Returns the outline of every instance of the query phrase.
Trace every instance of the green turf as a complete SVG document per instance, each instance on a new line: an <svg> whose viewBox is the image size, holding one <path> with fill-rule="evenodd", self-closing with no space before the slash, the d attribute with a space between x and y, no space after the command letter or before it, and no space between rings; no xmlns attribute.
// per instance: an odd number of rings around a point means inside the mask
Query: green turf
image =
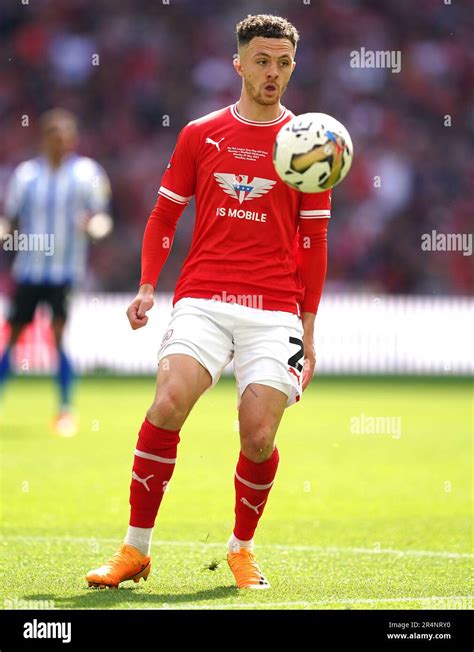
<svg viewBox="0 0 474 652"><path fill-rule="evenodd" d="M258 558L273 587L270 591L237 592L225 560L225 544L233 523L233 472L238 450L235 383L227 379L201 398L182 430L178 464L159 516L153 549L153 570L147 583L127 584L118 591L95 591L86 587L83 574L104 561L115 550L126 529L131 462L138 428L153 394L154 379L84 379L78 388L77 405L81 421L80 433L73 439L59 439L47 428L55 408L55 393L50 380L15 379L8 387L0 423L2 435L2 590L0 605L8 608L16 600L54 601L56 608L235 608L253 605L264 608L472 608L472 592L468 580L471 564L470 483L472 419L472 395L469 383L447 379L436 383L393 379L315 379L300 404L286 411L277 439L282 463L257 535ZM360 415L401 417L401 435L352 433L350 420ZM222 560L216 571L206 568L214 560Z"/></svg>

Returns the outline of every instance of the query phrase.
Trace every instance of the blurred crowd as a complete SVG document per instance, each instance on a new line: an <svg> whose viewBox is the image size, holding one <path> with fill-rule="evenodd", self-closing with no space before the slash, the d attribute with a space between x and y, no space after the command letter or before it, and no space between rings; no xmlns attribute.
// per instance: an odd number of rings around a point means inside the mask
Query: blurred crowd
<svg viewBox="0 0 474 652"><path fill-rule="evenodd" d="M56 105L75 111L81 124L80 152L99 160L111 177L115 231L106 241L92 246L86 289L110 291L135 290L139 277L141 243L145 222L155 202L160 181L180 129L188 121L238 100L241 84L230 63L235 50L234 25L249 13L279 13L295 24L302 38L296 55L297 67L282 103L295 113L317 111L332 114L346 125L354 139L355 161L348 177L333 193L333 217L329 225L329 291L367 291L379 293L468 294L472 288L472 259L459 252L426 252L421 249L422 233L466 233L472 230L474 175L474 15L470 3L427 0L168 0L35 0L25 4L18 0L2 0L0 11L0 46L2 53L0 75L0 203L14 165L37 154L38 114ZM159 283L160 290L172 290L189 247L193 226L193 207L191 203L180 220L172 252ZM351 51L370 50L401 51L401 71L350 67ZM2 251L0 258L0 291L10 290L9 255ZM23 115L29 116L29 126L22 126Z"/></svg>

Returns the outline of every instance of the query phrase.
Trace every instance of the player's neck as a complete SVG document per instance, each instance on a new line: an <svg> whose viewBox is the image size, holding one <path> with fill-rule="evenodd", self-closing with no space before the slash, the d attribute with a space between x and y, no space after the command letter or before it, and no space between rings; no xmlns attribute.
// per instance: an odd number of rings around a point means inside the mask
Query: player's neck
<svg viewBox="0 0 474 652"><path fill-rule="evenodd" d="M69 152L61 155L53 155L45 152L45 157L47 162L52 169L56 169L60 167L72 154Z"/></svg>
<svg viewBox="0 0 474 652"><path fill-rule="evenodd" d="M263 122L271 121L276 119L281 115L284 110L280 102L270 105L262 105L255 102L243 93L236 105L236 109L240 116L248 120Z"/></svg>

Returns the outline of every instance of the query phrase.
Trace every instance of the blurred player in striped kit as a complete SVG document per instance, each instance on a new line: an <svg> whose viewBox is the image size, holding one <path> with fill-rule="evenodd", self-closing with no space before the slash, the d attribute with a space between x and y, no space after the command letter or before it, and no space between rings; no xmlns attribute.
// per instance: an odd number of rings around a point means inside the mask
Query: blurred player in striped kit
<svg viewBox="0 0 474 652"><path fill-rule="evenodd" d="M66 110L57 108L46 112L40 118L41 140L41 155L19 164L14 171L7 188L5 203L4 233L9 230L23 239L23 246L18 246L13 268L16 287L8 319L11 330L8 343L0 358L0 395L12 370L12 351L25 326L32 321L37 305L41 303L49 305L52 316L51 324L57 351L57 379L60 397L58 414L55 420L55 429L59 435L70 436L76 433L76 422L71 411L71 397L74 375L70 359L63 347L63 334L67 317L68 299L71 289L82 281L87 263L88 238L98 239L110 233L112 222L108 213L110 200L110 185L105 171L95 160L74 153L78 140L78 128L75 116Z"/></svg>

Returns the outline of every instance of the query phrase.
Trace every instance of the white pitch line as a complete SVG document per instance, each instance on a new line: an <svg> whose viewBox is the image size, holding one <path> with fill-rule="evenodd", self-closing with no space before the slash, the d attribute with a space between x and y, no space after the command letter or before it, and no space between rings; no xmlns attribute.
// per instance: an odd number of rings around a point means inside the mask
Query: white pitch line
<svg viewBox="0 0 474 652"><path fill-rule="evenodd" d="M265 543L257 545L259 549L268 549L312 552L324 554L366 554L375 556L383 554L403 556L432 557L450 558L454 559L463 558L473 558L474 554L461 552L417 550L400 550L388 548L377 549L358 547L326 547L306 545L290 545ZM28 543L42 542L47 543L84 543L89 544L98 543L105 544L120 543L119 538L83 537L55 536L42 536L3 535L0 540ZM194 547L199 546L217 548L225 548L225 543L217 543L198 541L185 541L157 540L151 544L155 546Z"/></svg>
<svg viewBox="0 0 474 652"><path fill-rule="evenodd" d="M336 604L340 605L351 604L373 604L392 603L407 602L411 603L416 602L424 602L429 608L433 601L451 601L458 600L467 601L472 609L472 600L474 596L434 596L432 597L412 597L390 598L346 599L330 599L315 601L266 602L256 603L224 603L220 605L198 605L192 606L192 602L187 606L172 607L168 605L161 608L164 609L205 609L246 608L251 608L258 607L262 608L269 607L279 607L290 606L301 607L320 606Z"/></svg>
<svg viewBox="0 0 474 652"><path fill-rule="evenodd" d="M385 549L377 549L358 547L326 547L298 545L293 545L289 546L277 544L262 544L261 547L270 546L275 549L289 549L299 551L311 551L329 554L347 553L360 554L370 554L374 555L385 554L390 554L402 556L426 556L452 558L473 558L474 554L468 553L463 553L444 551L408 550L400 550L387 548Z"/></svg>

